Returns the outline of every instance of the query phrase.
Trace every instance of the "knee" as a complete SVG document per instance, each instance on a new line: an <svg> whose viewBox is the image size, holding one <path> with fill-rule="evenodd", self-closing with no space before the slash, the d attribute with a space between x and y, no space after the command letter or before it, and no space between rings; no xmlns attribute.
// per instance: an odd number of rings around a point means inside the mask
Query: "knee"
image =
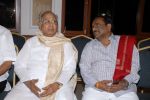
<svg viewBox="0 0 150 100"><path fill-rule="evenodd" d="M93 88L86 88L84 92L82 94L82 100L95 100L94 97L95 99L95 95L93 94L95 90L93 92Z"/></svg>
<svg viewBox="0 0 150 100"><path fill-rule="evenodd" d="M129 100L139 100L139 99L136 93L132 92L128 92L130 93L127 93L119 97L121 99L126 100L124 99Z"/></svg>
<svg viewBox="0 0 150 100"><path fill-rule="evenodd" d="M61 89L57 91L55 96L55 100L77 100L74 98L76 98L74 93L72 89L67 87L62 87Z"/></svg>

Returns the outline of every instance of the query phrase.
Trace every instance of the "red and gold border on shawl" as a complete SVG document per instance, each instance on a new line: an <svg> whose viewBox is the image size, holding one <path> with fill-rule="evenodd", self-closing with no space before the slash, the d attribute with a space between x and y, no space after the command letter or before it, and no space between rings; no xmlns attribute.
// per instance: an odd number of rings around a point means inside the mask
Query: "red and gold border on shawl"
<svg viewBox="0 0 150 100"><path fill-rule="evenodd" d="M124 35L120 37L120 39L118 49L119 49L122 51L123 51L122 54L119 55L123 56L119 58L118 55L117 53L116 69L123 70L124 70L128 73L130 73L131 67L132 56L133 46L135 42L135 38L134 38L130 36L126 36ZM127 58L127 52L129 56L130 54L131 57L129 58L131 58L130 61L127 62L131 65L127 65L126 62L128 61L125 61L130 59L128 59ZM129 66L131 66L127 68L129 69L125 68L125 69L123 68L127 66ZM129 50L130 48L130 52L128 52ZM121 58L122 60L123 61L120 60ZM119 54L119 50L118 51Z"/></svg>

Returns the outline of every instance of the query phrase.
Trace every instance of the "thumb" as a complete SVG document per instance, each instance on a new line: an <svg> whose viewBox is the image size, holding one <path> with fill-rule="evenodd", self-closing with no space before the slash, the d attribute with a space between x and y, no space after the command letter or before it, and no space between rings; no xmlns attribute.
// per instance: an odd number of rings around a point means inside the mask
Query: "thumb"
<svg viewBox="0 0 150 100"><path fill-rule="evenodd" d="M49 89L50 85L47 86L42 88L44 90L45 90Z"/></svg>

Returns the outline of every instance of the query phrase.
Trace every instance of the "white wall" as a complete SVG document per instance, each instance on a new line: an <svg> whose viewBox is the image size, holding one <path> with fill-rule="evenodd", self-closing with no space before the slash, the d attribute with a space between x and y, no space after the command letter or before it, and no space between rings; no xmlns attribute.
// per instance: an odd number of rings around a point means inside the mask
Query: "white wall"
<svg viewBox="0 0 150 100"><path fill-rule="evenodd" d="M32 8L31 3L32 5L32 0L21 0L21 35L37 35L34 33L38 30L38 26L32 26L31 24L32 20L31 22L32 17L31 16L32 10L31 6ZM52 0L52 10L58 17L58 22L59 26L58 30L60 33L61 29L61 19L62 5L62 0Z"/></svg>

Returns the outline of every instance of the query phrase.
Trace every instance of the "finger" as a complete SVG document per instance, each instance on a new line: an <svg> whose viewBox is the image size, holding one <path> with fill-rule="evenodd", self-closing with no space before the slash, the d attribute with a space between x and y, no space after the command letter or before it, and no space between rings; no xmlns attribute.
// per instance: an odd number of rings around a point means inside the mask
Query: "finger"
<svg viewBox="0 0 150 100"><path fill-rule="evenodd" d="M50 87L51 86L47 86L42 88L44 90L48 90Z"/></svg>
<svg viewBox="0 0 150 100"><path fill-rule="evenodd" d="M43 91L40 95L40 97L43 97L47 94L47 90Z"/></svg>
<svg viewBox="0 0 150 100"><path fill-rule="evenodd" d="M110 89L109 92L112 93L119 91L116 89Z"/></svg>
<svg viewBox="0 0 150 100"><path fill-rule="evenodd" d="M39 98L39 92L41 92L41 89L39 88L34 84L32 84L32 90L36 96L37 95Z"/></svg>
<svg viewBox="0 0 150 100"><path fill-rule="evenodd" d="M116 89L114 88L112 88L111 86L106 89L108 91L106 92L114 93L112 92Z"/></svg>
<svg viewBox="0 0 150 100"><path fill-rule="evenodd" d="M52 84L50 84L47 86L42 88L42 89L47 90L52 87Z"/></svg>
<svg viewBox="0 0 150 100"><path fill-rule="evenodd" d="M109 87L105 89L105 91L110 92L111 92L111 88Z"/></svg>
<svg viewBox="0 0 150 100"><path fill-rule="evenodd" d="M33 82L31 82L31 89L36 90L34 91L39 91L40 93L41 89L35 85L34 81L38 81L37 80L33 80Z"/></svg>
<svg viewBox="0 0 150 100"><path fill-rule="evenodd" d="M41 92L41 89L36 86L35 85L35 90L39 92Z"/></svg>
<svg viewBox="0 0 150 100"><path fill-rule="evenodd" d="M33 83L37 83L38 81L38 79L33 79L32 81Z"/></svg>
<svg viewBox="0 0 150 100"><path fill-rule="evenodd" d="M122 84L112 84L112 86L110 87L120 89L123 87Z"/></svg>
<svg viewBox="0 0 150 100"><path fill-rule="evenodd" d="M120 90L120 87L116 86L113 86L110 88L110 92L113 92L111 93L116 92Z"/></svg>
<svg viewBox="0 0 150 100"><path fill-rule="evenodd" d="M33 93L38 97L40 97L39 93L37 91L35 92Z"/></svg>
<svg viewBox="0 0 150 100"><path fill-rule="evenodd" d="M53 93L52 89L48 89L50 90L47 90L41 93L40 96L43 97L50 95Z"/></svg>
<svg viewBox="0 0 150 100"><path fill-rule="evenodd" d="M32 91L35 95L39 97L39 93L36 89L32 89Z"/></svg>
<svg viewBox="0 0 150 100"><path fill-rule="evenodd" d="M112 83L111 88L116 88L121 87L119 85L113 84Z"/></svg>

